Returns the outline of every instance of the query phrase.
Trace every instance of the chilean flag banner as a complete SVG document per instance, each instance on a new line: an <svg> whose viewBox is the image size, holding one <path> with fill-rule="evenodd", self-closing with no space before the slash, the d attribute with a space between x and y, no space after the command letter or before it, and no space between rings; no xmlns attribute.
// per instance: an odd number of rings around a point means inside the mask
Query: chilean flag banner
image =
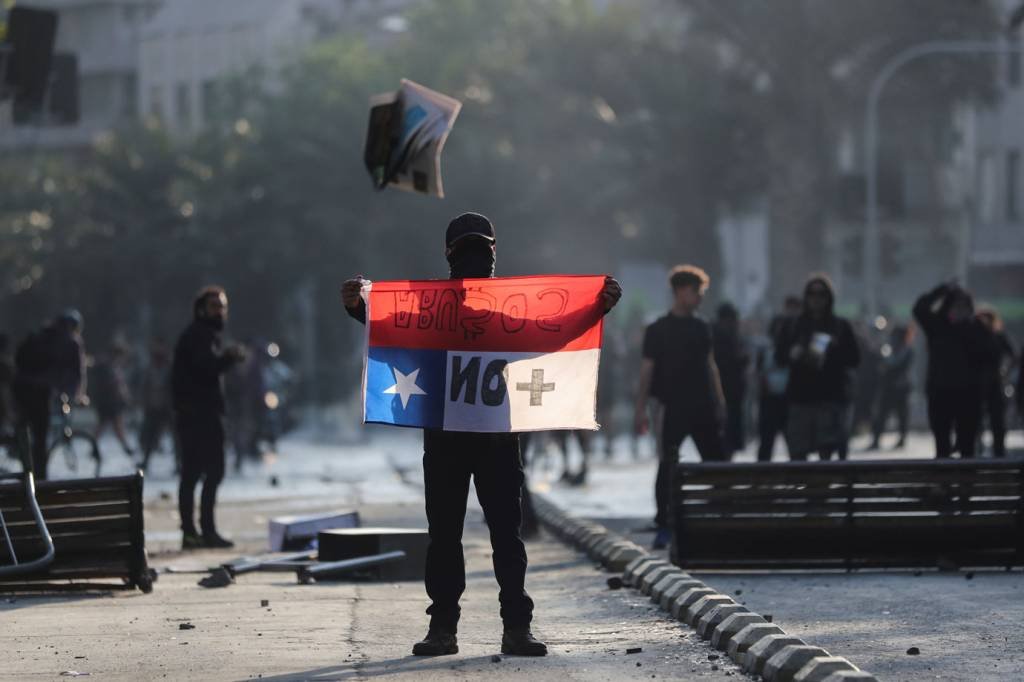
<svg viewBox="0 0 1024 682"><path fill-rule="evenodd" d="M367 339L363 376L363 422L456 431L509 432L557 429L596 429L596 396L604 307L600 297L605 276L529 276L485 279L365 282L361 295L367 306Z"/></svg>

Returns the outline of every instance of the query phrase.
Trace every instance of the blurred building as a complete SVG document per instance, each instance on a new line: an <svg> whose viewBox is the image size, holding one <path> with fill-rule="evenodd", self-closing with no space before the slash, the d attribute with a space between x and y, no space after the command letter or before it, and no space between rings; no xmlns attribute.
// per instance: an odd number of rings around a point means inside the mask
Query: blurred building
<svg viewBox="0 0 1024 682"><path fill-rule="evenodd" d="M73 54L77 57L78 73L79 119L75 125L59 125L44 118L40 125L25 125L11 126L9 120L0 126L0 149L35 147L49 148L82 147L89 145L96 135L134 119L138 94L138 49L143 25L154 16L165 0L21 0L19 6L55 10L59 16L55 52Z"/></svg>
<svg viewBox="0 0 1024 682"><path fill-rule="evenodd" d="M1024 148L1024 56L1018 51L1000 55L998 68L1000 96L995 106L969 111L965 117L965 146L963 162L968 171L969 186L970 231L967 280L970 286L985 297L996 299L1016 299L1020 307L1024 307L1024 163L1021 156ZM1021 49L1021 28L1015 34L1001 39L1009 46ZM1002 2L1008 15L1015 3Z"/></svg>
<svg viewBox="0 0 1024 682"><path fill-rule="evenodd" d="M184 135L199 130L218 107L218 91L226 77L242 74L251 69L264 69L270 74L315 40L345 28L358 27L361 35L371 42L404 30L404 22L398 13L415 0L169 0L145 27L139 51L139 86L138 111L143 116L157 116L171 130Z"/></svg>

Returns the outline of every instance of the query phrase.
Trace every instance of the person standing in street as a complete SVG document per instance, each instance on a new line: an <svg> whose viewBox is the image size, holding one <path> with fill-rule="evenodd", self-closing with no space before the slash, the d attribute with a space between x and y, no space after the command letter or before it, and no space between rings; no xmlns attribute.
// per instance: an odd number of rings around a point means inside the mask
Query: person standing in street
<svg viewBox="0 0 1024 682"><path fill-rule="evenodd" d="M95 407L98 419L95 435L98 441L108 427L112 429L125 454L130 457L134 456L134 450L128 441L124 421L124 414L131 404L131 396L127 381L125 364L128 356L128 349L125 345L115 342L107 353L93 368L94 379L89 383L92 387L92 403Z"/></svg>
<svg viewBox="0 0 1024 682"><path fill-rule="evenodd" d="M908 430L909 410L909 400L911 389L910 371L913 365L912 328L904 325L895 325L890 335L890 341L881 350L881 365L879 394L873 426L873 438L868 450L880 450L880 438L885 429L889 416L895 412L899 437L895 449L904 449Z"/></svg>
<svg viewBox="0 0 1024 682"><path fill-rule="evenodd" d="M1006 456L1006 415L1007 403L1005 389L1006 378L1017 359L1016 351L1005 330L1002 318L994 308L984 307L976 313L978 319L992 336L994 344L994 352L988 355L983 367L982 413L987 419L992 436L992 456L1001 458Z"/></svg>
<svg viewBox="0 0 1024 682"><path fill-rule="evenodd" d="M669 525L671 520L672 482L681 444L688 436L693 439L703 461L722 461L724 457L721 431L725 417L725 398L714 356L711 327L697 312L710 281L703 269L692 265L680 265L672 270L669 280L673 295L673 305L669 312L648 326L645 332L635 407L634 426L638 434L648 430L648 400L655 398L655 418L660 424L660 441L659 463L655 486L656 507L654 549L666 548L671 536Z"/></svg>
<svg viewBox="0 0 1024 682"><path fill-rule="evenodd" d="M490 534L495 575L499 584L500 613L504 628L500 650L507 655L544 656L548 648L531 633L534 603L525 589L527 555L520 533L522 521L521 496L524 474L518 433L458 432L424 428L424 490L429 539L425 571L425 588L432 603L427 610L431 622L425 638L413 646L413 655L432 656L458 653L457 630L460 614L459 600L465 589L465 567L462 538L470 480L474 481ZM449 222L445 237L445 251L451 279L494 277L496 253L494 227L484 215L466 212ZM347 313L359 322L366 323L366 306L360 294L363 284L361 277L345 281L340 294ZM602 294L606 312L611 309L622 295L617 281L607 278Z"/></svg>
<svg viewBox="0 0 1024 682"><path fill-rule="evenodd" d="M719 371L726 407L726 415L723 438L724 455L727 460L736 452L742 450L746 444L744 407L746 401L747 379L746 375L749 361L745 340L741 334L738 310L730 303L723 303L718 308L712 332L715 363Z"/></svg>
<svg viewBox="0 0 1024 682"><path fill-rule="evenodd" d="M772 318L768 328L767 343L759 351L757 357L757 372L759 380L758 413L759 442L757 460L763 462L771 462L777 436L781 433L784 439L787 417L787 405L786 392L789 376L789 368L778 364L775 359L776 354L775 349L786 326L799 315L803 304L798 297L791 295L785 298L783 313Z"/></svg>
<svg viewBox="0 0 1024 682"><path fill-rule="evenodd" d="M850 322L834 313L835 296L831 281L825 274L812 274L805 285L802 313L785 327L776 348L776 363L790 368L787 395L788 406L787 439L791 461L805 461L811 452L817 452L821 460L829 459L834 453L844 459L851 400L851 371L857 367L860 357L857 343Z"/></svg>
<svg viewBox="0 0 1024 682"><path fill-rule="evenodd" d="M176 429L181 451L181 469L179 489L179 511L183 536L182 545L183 550L202 548L229 548L234 544L217 533L214 517L217 489L225 474L225 450L223 373L245 358L245 349L236 345L223 347L222 334L228 315L228 298L221 287L209 286L200 291L193 304L193 320L179 338L174 351L172 367L172 387ZM203 483L200 512L200 534L194 525L194 493L200 479Z"/></svg>
<svg viewBox="0 0 1024 682"><path fill-rule="evenodd" d="M168 349L164 341L158 338L150 345L149 362L143 376L141 387L141 398L143 410L142 424L140 429L139 442L142 457L140 465L143 471L147 470L152 453L159 445L161 437L173 419L172 397L169 366Z"/></svg>
<svg viewBox="0 0 1024 682"><path fill-rule="evenodd" d="M83 319L78 310L68 309L49 325L25 338L16 349L15 362L14 396L17 414L17 430L28 430L34 474L37 479L44 480L48 477L48 437L52 407L57 396L70 402L84 401L86 383L85 372L85 352L81 334Z"/></svg>
<svg viewBox="0 0 1024 682"><path fill-rule="evenodd" d="M942 284L918 298L913 308L913 315L927 337L928 363L926 389L929 423L934 436L937 459L951 458L953 448L951 433L956 433L956 443L962 458L974 457L984 388L984 367L994 354L994 337L974 315L973 296L953 282Z"/></svg>

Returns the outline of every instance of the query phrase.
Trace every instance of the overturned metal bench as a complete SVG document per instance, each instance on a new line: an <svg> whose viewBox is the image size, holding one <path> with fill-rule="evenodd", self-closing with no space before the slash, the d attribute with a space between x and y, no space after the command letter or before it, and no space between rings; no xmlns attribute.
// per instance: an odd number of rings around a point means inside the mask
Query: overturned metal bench
<svg viewBox="0 0 1024 682"><path fill-rule="evenodd" d="M53 590L92 588L137 588L147 593L152 590L155 573L149 568L145 547L143 521L143 476L138 473L131 476L36 482L35 498L53 543L53 558L48 564L32 571L0 576L0 591ZM34 511L26 502L22 483L0 484L0 502L11 544L0 543L0 565L10 561L7 555L11 548L19 558L45 555L46 540L41 536ZM114 583L97 583L93 581L112 579L119 581Z"/></svg>
<svg viewBox="0 0 1024 682"><path fill-rule="evenodd" d="M876 460L873 461L679 464L673 486L674 527L670 556L675 564L690 568L838 568L842 569L904 567L1008 567L1024 564L1024 460Z"/></svg>

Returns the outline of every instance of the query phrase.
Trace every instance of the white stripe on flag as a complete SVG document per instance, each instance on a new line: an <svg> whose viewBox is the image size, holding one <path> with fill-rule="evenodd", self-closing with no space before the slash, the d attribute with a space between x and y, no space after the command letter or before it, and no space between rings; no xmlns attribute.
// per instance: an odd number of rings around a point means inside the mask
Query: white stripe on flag
<svg viewBox="0 0 1024 682"><path fill-rule="evenodd" d="M444 424L445 430L494 432L560 429L582 429L595 430L599 427L595 419L597 383L600 349L539 353L449 351L447 355Z"/></svg>

